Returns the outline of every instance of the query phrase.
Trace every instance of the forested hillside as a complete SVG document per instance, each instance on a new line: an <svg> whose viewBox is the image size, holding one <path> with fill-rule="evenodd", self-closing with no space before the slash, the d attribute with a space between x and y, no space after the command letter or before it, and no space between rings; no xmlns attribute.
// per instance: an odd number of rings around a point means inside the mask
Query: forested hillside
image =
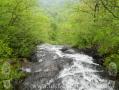
<svg viewBox="0 0 119 90"><path fill-rule="evenodd" d="M12 90L12 87L9 83L14 79L19 78L24 75L23 73L19 71L20 65L21 67L20 60L24 58L29 59L33 51L38 44L45 43L58 44L69 45L73 47L82 49L89 48L93 50L95 49L99 54L105 58L105 60L103 64L107 69L110 62L112 62L116 63L119 73L119 0L79 0L81 1L75 0L77 1L69 0L56 0L56 2L53 1L55 0L49 0L49 2L44 2L41 0L0 0L0 90L8 90L8 89L4 88L3 84L5 80L6 85L10 85L11 86L10 90ZM8 68L4 68L5 66L10 65L11 70L10 73L6 77L5 73L10 69ZM5 70L7 71L3 73L4 69Z"/></svg>
<svg viewBox="0 0 119 90"><path fill-rule="evenodd" d="M39 5L37 0L0 0L0 90L5 90L4 86L3 88L3 83L7 83L5 84L11 86L10 83L12 79L18 78L24 75L23 73L18 71L21 65L20 66L20 62L21 58L29 58L36 45L44 42L48 42L48 34L50 30L50 21L46 14L45 16L43 12L39 7ZM6 75L6 73L8 70L10 74ZM10 64L10 67L6 67L9 66Z"/></svg>

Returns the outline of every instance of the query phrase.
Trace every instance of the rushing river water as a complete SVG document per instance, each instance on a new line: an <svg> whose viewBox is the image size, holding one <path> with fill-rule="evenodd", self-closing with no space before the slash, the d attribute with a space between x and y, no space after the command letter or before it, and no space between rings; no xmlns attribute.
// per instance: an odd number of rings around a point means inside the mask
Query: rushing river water
<svg viewBox="0 0 119 90"><path fill-rule="evenodd" d="M99 65L93 62L93 58L87 55L81 54L77 52L74 51L76 50L71 49L65 53L60 50L64 47L63 46L55 45L44 44L37 47L38 50L37 51L38 62L41 63L43 62L43 57L41 59L41 56L47 57L45 55L45 54L48 55L47 51L48 52L53 52L50 54L54 54L53 57L48 57L50 61L50 59L56 60L54 59L60 58L59 61L64 57L72 60L72 64L66 64L64 65L62 70L59 71L57 76L56 76L55 80L59 80L62 82L57 82L62 84L62 88L60 89L27 89L30 90L114 90L115 82L116 81L108 80L108 79L101 76L100 73L103 73L104 71ZM47 52L42 55L41 54L41 53L43 51ZM38 70L36 70L37 72L41 72ZM39 55L38 51L39 53L40 51L40 57ZM28 70L30 71L32 72L32 70ZM35 72L35 70L34 69L33 71ZM49 63L48 60L47 63ZM52 79L48 80L51 81L51 80ZM34 75L33 77L35 77ZM31 76L30 78L32 78ZM26 90L25 88L24 90ZM35 66L36 68L36 65Z"/></svg>

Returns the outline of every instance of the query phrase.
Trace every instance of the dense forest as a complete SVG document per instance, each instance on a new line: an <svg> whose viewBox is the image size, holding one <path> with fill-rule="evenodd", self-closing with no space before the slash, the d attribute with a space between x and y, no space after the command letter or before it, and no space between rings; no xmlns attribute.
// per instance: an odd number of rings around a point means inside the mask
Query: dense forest
<svg viewBox="0 0 119 90"><path fill-rule="evenodd" d="M119 0L74 0L76 1L70 0L62 0L61 4L57 5L56 2L54 5L55 9L51 7L50 9L47 4L43 5L39 4L41 2L37 0L0 0L0 90L8 90L12 90L12 85L9 83L13 80L21 77L25 74L18 70L21 66L20 61L23 59L29 59L32 52L38 44L45 43L58 44L69 45L76 48L86 48L95 49L99 54L105 58L103 65L104 67L108 68L110 62L112 62L116 63L119 73ZM5 85L10 85L11 88L7 89L5 87ZM10 73L11 74L7 74L8 70ZM55 1L53 0L49 3L51 3ZM9 67L11 70L9 71ZM7 84L2 84L5 83Z"/></svg>

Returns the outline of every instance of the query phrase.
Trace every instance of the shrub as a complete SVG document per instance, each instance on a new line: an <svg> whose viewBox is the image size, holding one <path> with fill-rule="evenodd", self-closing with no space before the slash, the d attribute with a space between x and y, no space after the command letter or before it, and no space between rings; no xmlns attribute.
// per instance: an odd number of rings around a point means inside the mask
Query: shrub
<svg viewBox="0 0 119 90"><path fill-rule="evenodd" d="M113 54L111 55L105 59L104 66L107 68L109 68L109 64L112 62L116 64L118 72L119 72L119 54Z"/></svg>
<svg viewBox="0 0 119 90"><path fill-rule="evenodd" d="M18 79L23 76L25 75L25 74L19 71L20 66L18 60L16 59L0 59L0 90L13 90L12 83L11 83L13 79Z"/></svg>
<svg viewBox="0 0 119 90"><path fill-rule="evenodd" d="M12 53L12 49L9 47L7 43L3 42L3 40L0 40L0 58L10 57Z"/></svg>

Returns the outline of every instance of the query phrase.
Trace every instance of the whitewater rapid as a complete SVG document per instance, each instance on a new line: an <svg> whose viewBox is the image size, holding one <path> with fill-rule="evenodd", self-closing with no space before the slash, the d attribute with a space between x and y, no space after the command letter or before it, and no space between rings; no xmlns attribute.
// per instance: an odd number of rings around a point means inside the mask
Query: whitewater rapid
<svg viewBox="0 0 119 90"><path fill-rule="evenodd" d="M28 67L23 67L22 70L28 73L30 73L30 75L24 79L24 80L21 85L20 83L20 88L14 89L17 90L114 90L115 86L117 86L118 86L116 82L116 85L115 85L115 81L109 79L108 76L100 65L96 63L94 63L94 59L91 57L82 53L78 52L75 50L69 47L69 48L64 47L66 46L59 45L41 44L43 45L38 45L36 51L35 55L35 59L33 59L30 66ZM116 90L118 90L118 87L117 88Z"/></svg>
<svg viewBox="0 0 119 90"><path fill-rule="evenodd" d="M38 48L43 49L44 49L44 48L48 50L48 51L52 51L56 53L59 57L63 57L72 58L73 60L73 64L69 66L67 64L64 68L59 74L58 78L62 79L62 82L63 86L62 86L64 90L113 90L114 88L114 86L115 82L107 79L103 79L98 73L103 72L103 70L98 70L96 69L100 66L99 65L93 62L93 58L87 55L82 54L78 53L77 52L73 54L69 54L61 52L61 48L64 46L52 45L42 45Z"/></svg>

